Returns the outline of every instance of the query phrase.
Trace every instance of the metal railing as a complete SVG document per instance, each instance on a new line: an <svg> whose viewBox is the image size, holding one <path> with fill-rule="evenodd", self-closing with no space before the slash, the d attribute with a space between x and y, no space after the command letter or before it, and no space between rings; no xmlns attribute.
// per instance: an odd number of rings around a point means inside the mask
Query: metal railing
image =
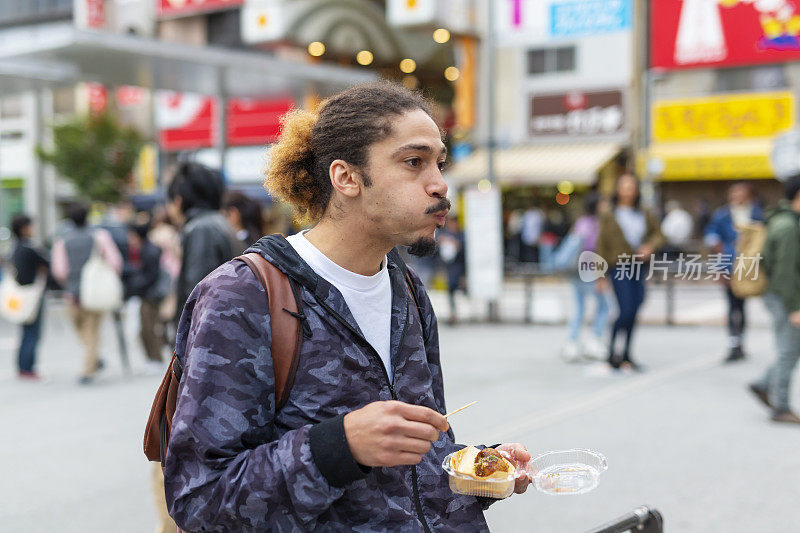
<svg viewBox="0 0 800 533"><path fill-rule="evenodd" d="M591 530L585 533L621 533L625 532L648 533L663 533L663 518L659 511L650 508L646 506L641 506L597 528Z"/></svg>

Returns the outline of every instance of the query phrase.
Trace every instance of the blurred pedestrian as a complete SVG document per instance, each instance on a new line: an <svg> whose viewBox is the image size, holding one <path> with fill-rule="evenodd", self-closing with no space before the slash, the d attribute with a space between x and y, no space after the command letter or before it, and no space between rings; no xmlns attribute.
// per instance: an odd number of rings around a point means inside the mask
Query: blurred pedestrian
<svg viewBox="0 0 800 533"><path fill-rule="evenodd" d="M166 337L163 329L163 324L159 317L159 308L163 299L167 296L170 290L171 280L168 273L161 268L161 249L148 240L148 226L144 224L133 224L129 227L128 238L129 262L130 266L129 275L126 285L126 298L140 297L140 336L147 360L148 373L159 374L163 373L162 354Z"/></svg>
<svg viewBox="0 0 800 533"><path fill-rule="evenodd" d="M578 275L578 257L584 251L595 251L599 234L600 226L598 215L599 195L594 192L586 193L583 202L583 215L577 219L570 232L564 239L555 253L556 269L568 272L572 283L575 300L575 310L569 322L569 334L568 341L563 350L562 357L569 362L577 362L583 359L603 359L607 354L607 349L603 339L603 333L607 325L609 312L609 305L607 297L607 287L594 281L582 281ZM595 310L590 335L581 342L581 331L585 318L587 305L586 300L595 299Z"/></svg>
<svg viewBox="0 0 800 533"><path fill-rule="evenodd" d="M32 241L34 230L32 219L28 215L21 214L11 218L11 230L17 241L12 257L12 263L16 271L16 280L19 285L25 286L34 284L39 277L42 288L37 314L33 322L21 326L22 332L18 354L18 374L21 379L38 381L41 377L35 368L36 362L36 353L41 334L42 320L44 309L44 290L50 269L47 251Z"/></svg>
<svg viewBox="0 0 800 533"><path fill-rule="evenodd" d="M665 209L667 213L661 223L661 231L664 236L666 243L664 250L668 259L672 261L676 261L682 253L686 252L692 238L693 226L692 216L684 209L679 201L675 200L671 200L666 203Z"/></svg>
<svg viewBox="0 0 800 533"><path fill-rule="evenodd" d="M108 207L101 223L100 227L109 232L123 259L122 274L123 285L125 285L130 276L130 268L128 245L128 225L133 221L135 214L135 208L131 200L125 199ZM123 363L129 371L129 360L123 320L123 306L110 312L117 337L119 348Z"/></svg>
<svg viewBox="0 0 800 533"><path fill-rule="evenodd" d="M228 191L223 202L223 211L238 240L240 245L236 253L241 253L264 235L264 221L261 204L239 191Z"/></svg>
<svg viewBox="0 0 800 533"><path fill-rule="evenodd" d="M521 261L526 262L539 262L539 244L546 220L543 211L538 207L538 202L535 202L522 214L520 234L521 246L520 253Z"/></svg>
<svg viewBox="0 0 800 533"><path fill-rule="evenodd" d="M77 204L70 207L67 212L67 217L71 220L73 227L54 243L52 257L52 271L54 276L64 287L70 302L70 313L77 332L86 350L83 371L79 379L80 384L88 384L93 381L98 371L104 366L99 356L99 330L103 313L84 308L80 302L81 286L81 272L96 247L100 255L119 275L122 271L123 259L109 232L101 228L91 228L87 226L88 211L85 206Z"/></svg>
<svg viewBox="0 0 800 533"><path fill-rule="evenodd" d="M597 253L608 262L611 281L618 305L619 313L612 327L609 347L608 364L615 369L637 370L641 369L631 356L631 343L639 310L645 295L645 268L652 255L663 246L664 240L656 217L649 211L640 206L641 201L639 180L632 174L624 174L617 181L611 209L601 215L597 249ZM616 347L617 335L623 334L624 346L621 352ZM601 289L605 288L608 280L601 278L597 281Z"/></svg>
<svg viewBox="0 0 800 533"><path fill-rule="evenodd" d="M174 320L177 305L176 284L180 271L182 254L180 244L180 235L164 207L159 206L154 211L151 227L148 237L150 241L161 249L161 270L170 276L170 288L169 292L162 301L159 308L159 319L162 325L165 336L165 343L173 348L176 333Z"/></svg>
<svg viewBox="0 0 800 533"><path fill-rule="evenodd" d="M772 409L772 421L800 424L800 417L791 410L789 402L792 374L800 356L800 173L788 179L784 184L784 199L767 217L767 236L762 252L762 265L769 281L763 301L772 316L777 358L760 380L751 384L750 388L760 400Z"/></svg>
<svg viewBox="0 0 800 533"><path fill-rule="evenodd" d="M226 189L221 172L195 162L184 162L179 165L167 190L169 202L168 207L170 216L176 224L182 227L181 236L182 260L176 284L176 311L175 322L179 319L184 306L196 284L221 264L233 258L239 248L239 244L229 224L220 211L222 200Z"/></svg>
<svg viewBox="0 0 800 533"><path fill-rule="evenodd" d="M446 273L448 296L450 312L448 323L454 326L458 321L455 294L462 286L466 272L465 253L465 239L457 218L452 215L447 217L445 225L438 233L437 238L438 244L437 257L444 268Z"/></svg>
<svg viewBox="0 0 800 533"><path fill-rule="evenodd" d="M736 183L728 189L728 204L715 210L704 232L705 245L716 255L716 264L726 275L720 277L720 281L723 285L728 303L729 351L725 363L739 361L745 358L743 346L743 336L746 324L745 299L737 297L731 289L730 280L738 234L736 227L748 225L754 221L763 221L763 214L761 208L753 202L753 188L748 183Z"/></svg>

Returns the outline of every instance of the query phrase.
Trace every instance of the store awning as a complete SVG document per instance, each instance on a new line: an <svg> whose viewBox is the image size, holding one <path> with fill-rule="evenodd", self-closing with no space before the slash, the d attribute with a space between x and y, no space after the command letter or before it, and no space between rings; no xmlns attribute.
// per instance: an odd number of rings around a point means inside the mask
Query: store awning
<svg viewBox="0 0 800 533"><path fill-rule="evenodd" d="M598 171L621 151L622 145L616 142L572 143L570 144L547 144L518 146L495 150L495 169L497 181L502 185L553 185L562 180L569 180L578 185L586 185L594 183ZM455 164L445 175L446 180L454 185L473 183L487 177L487 150L479 149L463 160Z"/></svg>
<svg viewBox="0 0 800 533"><path fill-rule="evenodd" d="M652 145L648 151L649 167L662 170L655 173L660 180L665 181L750 179L772 178L774 173L770 160L773 143L773 138L735 139L713 140L676 143L665 143Z"/></svg>
<svg viewBox="0 0 800 533"><path fill-rule="evenodd" d="M11 93L85 81L100 82L111 86L131 85L149 88L235 97L257 96L292 91L310 83L315 84L322 90L336 91L356 83L375 79L377 74L361 69L308 63L273 57L265 53L172 43L144 37L78 29L69 23L54 23L23 27L17 27L0 30L0 93Z"/></svg>

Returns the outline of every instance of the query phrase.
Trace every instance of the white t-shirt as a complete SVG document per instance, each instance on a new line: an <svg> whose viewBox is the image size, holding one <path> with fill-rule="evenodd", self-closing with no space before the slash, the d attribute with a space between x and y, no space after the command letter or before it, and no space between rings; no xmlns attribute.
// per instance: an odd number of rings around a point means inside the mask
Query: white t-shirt
<svg viewBox="0 0 800 533"><path fill-rule="evenodd" d="M350 271L333 262L311 243L302 232L288 237L287 240L304 261L320 276L337 288L342 294L349 308L364 336L377 352L382 360L391 382L393 373L390 358L391 308L392 293L390 279L385 257L378 273L372 276L364 276Z"/></svg>

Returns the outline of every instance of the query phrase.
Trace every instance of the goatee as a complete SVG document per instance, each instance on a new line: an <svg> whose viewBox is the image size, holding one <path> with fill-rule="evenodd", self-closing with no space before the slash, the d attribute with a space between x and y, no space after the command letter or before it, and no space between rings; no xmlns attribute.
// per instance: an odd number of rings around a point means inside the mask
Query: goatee
<svg viewBox="0 0 800 533"><path fill-rule="evenodd" d="M436 250L436 242L434 238L428 238L422 237L409 246L408 249L409 254L419 257L431 256Z"/></svg>

